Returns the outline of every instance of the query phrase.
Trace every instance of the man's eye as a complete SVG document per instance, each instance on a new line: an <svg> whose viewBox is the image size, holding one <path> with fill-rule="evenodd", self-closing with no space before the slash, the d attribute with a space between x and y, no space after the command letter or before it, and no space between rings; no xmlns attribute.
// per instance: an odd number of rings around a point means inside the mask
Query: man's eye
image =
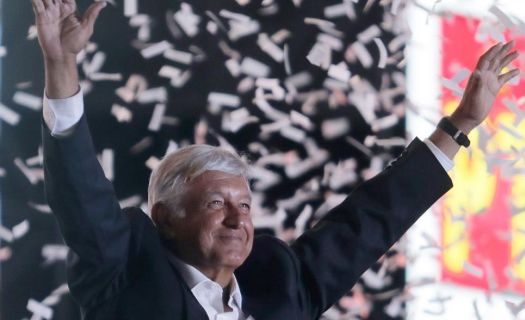
<svg viewBox="0 0 525 320"><path fill-rule="evenodd" d="M246 210L250 210L251 207L250 204L246 203L241 203L241 205L240 205L242 209Z"/></svg>
<svg viewBox="0 0 525 320"><path fill-rule="evenodd" d="M223 206L223 202L220 200L214 200L210 202L210 206L214 208L219 208Z"/></svg>

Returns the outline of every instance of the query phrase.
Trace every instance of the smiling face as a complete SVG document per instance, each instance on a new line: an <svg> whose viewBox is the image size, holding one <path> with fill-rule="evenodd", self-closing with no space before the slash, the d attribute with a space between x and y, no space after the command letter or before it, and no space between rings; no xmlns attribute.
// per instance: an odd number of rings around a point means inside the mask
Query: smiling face
<svg viewBox="0 0 525 320"><path fill-rule="evenodd" d="M188 184L182 202L185 213L184 217L177 217L173 219L173 230L175 250L181 259L203 271L216 269L231 270L231 273L244 262L252 248L254 232L250 214L251 194L247 182L243 177L219 171L206 171Z"/></svg>

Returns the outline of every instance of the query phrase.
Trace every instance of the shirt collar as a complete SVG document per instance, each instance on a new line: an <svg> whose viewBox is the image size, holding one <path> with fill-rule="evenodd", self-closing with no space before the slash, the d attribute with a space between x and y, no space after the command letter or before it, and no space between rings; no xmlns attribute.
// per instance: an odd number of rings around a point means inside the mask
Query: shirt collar
<svg viewBox="0 0 525 320"><path fill-rule="evenodd" d="M184 262L173 254L172 252L167 249L166 250L169 260L179 272L190 289L193 292L196 287L203 284L203 283L210 282L218 284L207 277L195 267L188 264ZM240 311L242 307L242 297L241 292L234 274L230 283L230 297L228 303L230 306L234 302L238 307Z"/></svg>

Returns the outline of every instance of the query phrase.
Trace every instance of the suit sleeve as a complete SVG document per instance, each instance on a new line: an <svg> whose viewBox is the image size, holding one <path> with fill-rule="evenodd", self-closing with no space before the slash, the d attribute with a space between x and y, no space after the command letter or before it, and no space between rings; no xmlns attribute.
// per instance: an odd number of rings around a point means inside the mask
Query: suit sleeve
<svg viewBox="0 0 525 320"><path fill-rule="evenodd" d="M381 173L358 187L338 206L332 210L313 228L305 233L291 246L300 262L300 274L308 300L306 304L309 308L308 312L313 318L317 318L328 308L352 288L362 274L392 246L424 212L448 190L452 187L452 182L441 165L425 144L417 139L412 142L398 159Z"/></svg>
<svg viewBox="0 0 525 320"><path fill-rule="evenodd" d="M111 183L107 180L97 159L85 117L82 117L71 134L66 137L54 138L42 120L45 180L45 189L48 202L58 221L63 238L71 250L68 260L68 281L72 294L79 304L86 307L111 296L123 285L123 272L127 259L130 234L129 220L122 214Z"/></svg>

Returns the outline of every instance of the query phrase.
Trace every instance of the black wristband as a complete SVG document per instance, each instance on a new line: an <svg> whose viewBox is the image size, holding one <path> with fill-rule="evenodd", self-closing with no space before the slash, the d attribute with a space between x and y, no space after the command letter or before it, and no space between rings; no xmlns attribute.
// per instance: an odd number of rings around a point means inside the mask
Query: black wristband
<svg viewBox="0 0 525 320"><path fill-rule="evenodd" d="M438 123L438 127L451 136L460 146L469 147L470 143L470 141L466 135L460 130L453 125L448 118L449 117L445 117L441 119L442 120Z"/></svg>

